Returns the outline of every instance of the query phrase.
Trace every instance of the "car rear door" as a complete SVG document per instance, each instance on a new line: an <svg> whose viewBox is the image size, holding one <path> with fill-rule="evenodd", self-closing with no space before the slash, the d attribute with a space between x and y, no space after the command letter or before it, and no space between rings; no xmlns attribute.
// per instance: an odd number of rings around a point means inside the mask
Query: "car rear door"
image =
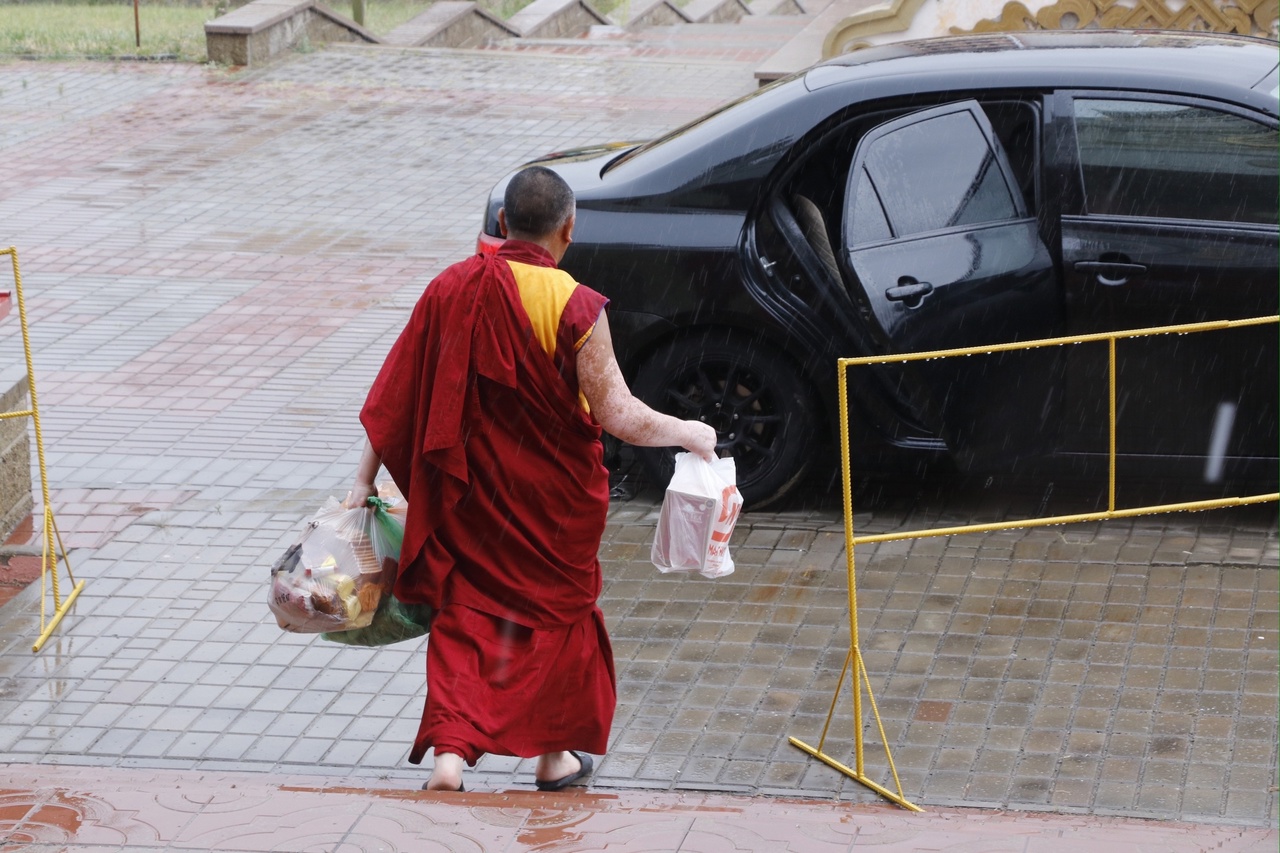
<svg viewBox="0 0 1280 853"><path fill-rule="evenodd" d="M1028 340L1060 333L1063 321L1060 286L1035 215L1035 180L1040 122L1038 104L1031 101L1001 106L1001 121L1020 130L997 135L984 105L968 100L916 112L885 123L867 133L857 145L847 185L843 233L845 259L873 317L875 331L885 351L906 353ZM1061 378L1059 349L919 361L906 370L913 404L924 422L940 434L962 469L1012 470L1054 446ZM1012 160L1000 138L1016 140Z"/></svg>
<svg viewBox="0 0 1280 853"><path fill-rule="evenodd" d="M1166 97L1077 92L1059 95L1058 108L1074 117L1065 130L1074 136L1075 180L1062 224L1068 324L1074 334L1271 315L1277 313L1277 132L1274 120L1219 104ZM1269 325L1237 330L1128 340L1117 343L1118 410L1116 451L1123 456L1174 459L1212 483L1277 454L1277 327ZM1106 360L1098 346L1071 350L1067 410L1086 415L1064 423L1064 442L1073 452L1106 453Z"/></svg>

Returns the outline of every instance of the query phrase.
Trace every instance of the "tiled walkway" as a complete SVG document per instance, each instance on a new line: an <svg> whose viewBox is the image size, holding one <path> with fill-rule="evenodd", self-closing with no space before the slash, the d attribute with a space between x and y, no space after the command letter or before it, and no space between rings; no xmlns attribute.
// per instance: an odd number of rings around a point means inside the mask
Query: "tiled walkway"
<svg viewBox="0 0 1280 853"><path fill-rule="evenodd" d="M883 804L852 805L784 798L753 798L702 792L591 791L434 794L357 779L194 773L159 770L97 770L40 767L34 775L0 772L0 830L11 830L0 851L32 853L159 853L163 851L224 851L274 853L512 853L525 850L549 853L715 853L848 853L870 849L887 853L1156 853L1273 853L1278 835L1266 830L1074 815L1032 814L946 808L914 815Z"/></svg>
<svg viewBox="0 0 1280 853"><path fill-rule="evenodd" d="M819 738L849 643L842 519L828 495L784 514L746 516L733 543L739 572L718 582L660 577L648 562L655 493L615 502L604 550L606 609L620 673L620 703L612 743L588 793L551 804L528 795L529 763L487 756L470 776L463 808L414 792L424 772L404 763L423 697L421 642L367 652L279 632L264 607L266 568L326 495L345 493L359 449L358 404L421 287L447 262L470 252L489 184L523 159L587 142L652 136L754 87L751 62L701 55L610 59L564 51L448 52L341 48L301 55L258 73L122 64L0 62L0 245L18 246L28 298L55 509L85 593L51 643L33 656L38 586L0 610L0 761L8 762L0 824L15 845L49 841L49 849L374 850L380 837L390 849L506 849L599 850L592 839L619 826L617 850L812 850L899 839L886 849L1061 850L1050 839L1107 851L1147 830L1156 850L1251 849L1276 842L1277 536L1271 508L859 548L860 640L905 792L933 817L911 817L787 743ZM1017 497L978 489L960 500L859 495L859 530L1006 514ZM840 700L828 751L850 762L851 703ZM0 321L0 381L19 363L14 314ZM60 796L82 798L81 818L53 819ZM1021 821L963 807L1037 811ZM867 765L882 782L892 782L875 746ZM70 843L31 827L77 826ZM164 812L140 830L120 815ZM1161 846L1175 829L1188 846Z"/></svg>

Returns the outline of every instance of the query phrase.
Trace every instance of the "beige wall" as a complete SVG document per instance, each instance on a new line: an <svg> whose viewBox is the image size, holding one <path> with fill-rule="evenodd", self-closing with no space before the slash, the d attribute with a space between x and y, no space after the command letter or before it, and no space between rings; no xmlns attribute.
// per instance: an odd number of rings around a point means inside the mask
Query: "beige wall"
<svg viewBox="0 0 1280 853"><path fill-rule="evenodd" d="M882 4L846 17L827 35L823 50L824 59L870 45L915 38L953 34L1040 29L1145 28L1227 32L1277 39L1278 0L1028 0L1021 2L1006 0L890 0Z"/></svg>
<svg viewBox="0 0 1280 853"><path fill-rule="evenodd" d="M0 419L0 543L32 510L31 447L29 436L30 417ZM26 411L30 407L27 380L24 374L20 380L0 393L0 412Z"/></svg>

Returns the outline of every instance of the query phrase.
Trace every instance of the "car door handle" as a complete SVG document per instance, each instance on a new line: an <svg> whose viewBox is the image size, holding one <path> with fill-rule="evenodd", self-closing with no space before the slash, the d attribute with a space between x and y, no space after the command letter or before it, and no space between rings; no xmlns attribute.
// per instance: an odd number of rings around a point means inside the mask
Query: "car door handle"
<svg viewBox="0 0 1280 853"><path fill-rule="evenodd" d="M1099 283L1106 286L1118 286L1126 284L1130 277L1145 274L1147 270L1146 265L1116 261L1079 261L1074 264L1074 270L1081 272L1095 274Z"/></svg>
<svg viewBox="0 0 1280 853"><path fill-rule="evenodd" d="M907 302L920 300L934 290L934 286L928 282L919 282L907 277L902 277L897 286L889 288L885 291L885 298L891 301L902 301Z"/></svg>

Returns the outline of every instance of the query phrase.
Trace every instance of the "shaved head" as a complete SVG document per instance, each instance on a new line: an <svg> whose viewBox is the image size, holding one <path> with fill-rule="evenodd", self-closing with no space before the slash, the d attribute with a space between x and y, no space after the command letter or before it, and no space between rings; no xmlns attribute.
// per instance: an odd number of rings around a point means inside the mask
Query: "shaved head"
<svg viewBox="0 0 1280 853"><path fill-rule="evenodd" d="M505 222L509 231L515 234L538 238L543 238L554 233L569 220L575 211L575 201L573 192L565 181L553 171L544 167L536 166L519 171L509 182L504 195Z"/></svg>

